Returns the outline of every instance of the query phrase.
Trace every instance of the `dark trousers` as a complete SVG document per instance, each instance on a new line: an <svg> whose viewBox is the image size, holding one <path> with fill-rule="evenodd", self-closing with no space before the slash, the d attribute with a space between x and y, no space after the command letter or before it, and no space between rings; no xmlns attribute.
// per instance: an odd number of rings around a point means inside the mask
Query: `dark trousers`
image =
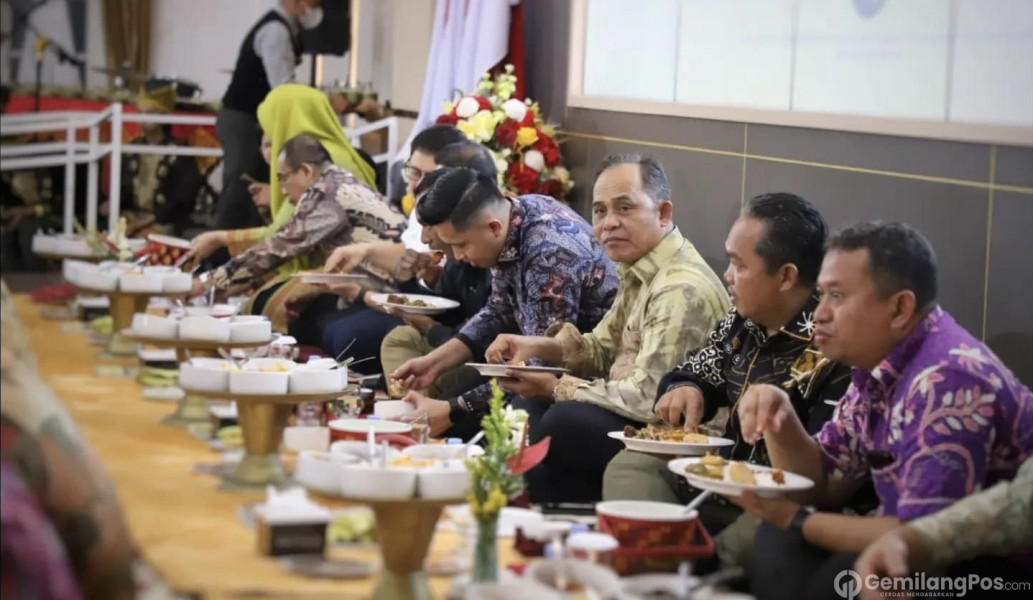
<svg viewBox="0 0 1033 600"><path fill-rule="evenodd" d="M852 569L858 555L851 553L834 553L814 546L806 542L797 534L782 531L767 524L761 524L756 535L750 566L750 593L760 600L796 600L804 598L811 600L843 600L847 576L842 576L839 583L841 592L836 591L836 581L841 572ZM927 572L926 577L946 576L954 578L967 578L974 573L989 578L1001 577L1005 582L1030 581L1030 575L1006 558L981 558L951 566L944 572ZM994 598L1002 597L1029 598L1029 590L1020 592L998 591L987 592L977 588L968 592L965 597L979 598L989 595ZM915 599L925 597L919 592L914 594Z"/></svg>
<svg viewBox="0 0 1033 600"><path fill-rule="evenodd" d="M30 216L23 219L17 226L12 228L4 227L0 232L0 260L3 272L42 272L47 270L48 262L38 257L32 250L32 239L39 231L59 231L61 227L61 221L49 216L39 217Z"/></svg>
<svg viewBox="0 0 1033 600"><path fill-rule="evenodd" d="M240 229L262 225L262 220L248 191L248 184L241 179L242 174L256 168L262 161L260 150L261 138L261 131L255 116L231 109L223 108L218 114L216 124L216 132L223 149L223 187L216 205L213 224L215 229Z"/></svg>
<svg viewBox="0 0 1033 600"><path fill-rule="evenodd" d="M529 412L530 442L534 443L551 436L550 448L545 460L525 475L532 503L560 502L571 503L592 503L602 499L602 480L607 464L625 446L619 441L607 437L607 432L623 430L626 425L641 426L638 422L625 418L597 405L573 401L553 402L549 400L516 398L512 403L514 408L521 408Z"/></svg>

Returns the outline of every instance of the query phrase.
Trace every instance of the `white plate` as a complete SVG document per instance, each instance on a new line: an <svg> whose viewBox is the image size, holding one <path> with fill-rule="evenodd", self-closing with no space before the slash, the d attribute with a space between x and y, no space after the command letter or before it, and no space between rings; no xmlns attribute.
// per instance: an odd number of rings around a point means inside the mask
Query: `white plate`
<svg viewBox="0 0 1033 600"><path fill-rule="evenodd" d="M548 373L558 375L569 373L569 370L563 368L540 366L518 366L502 364L466 363L466 365L475 369L483 376L488 377L507 377L507 371L519 371L531 373Z"/></svg>
<svg viewBox="0 0 1033 600"><path fill-rule="evenodd" d="M151 242L172 247L189 250L192 248L191 242L184 239L166 235L158 234L149 234L146 239Z"/></svg>
<svg viewBox="0 0 1033 600"><path fill-rule="evenodd" d="M778 496L788 492L808 489L814 486L814 482L808 478L784 470L785 483L781 485L774 483L770 475L772 468L754 464L749 465L755 476L757 484L752 486L733 482L727 478L727 465L725 469L725 481L720 481L702 476L686 473L685 468L700 461L700 457L692 457L673 460L668 463L669 470L676 474L685 478L689 484L696 488L726 495L739 495L744 491L750 491L766 497Z"/></svg>
<svg viewBox="0 0 1033 600"><path fill-rule="evenodd" d="M313 285L331 285L359 281L367 279L367 276L363 274L356 274L346 273L342 274L324 273L297 273L292 276L299 279L303 283Z"/></svg>
<svg viewBox="0 0 1033 600"><path fill-rule="evenodd" d="M442 313L452 309L458 307L459 303L453 300L434 296L414 294L393 294L381 293L368 296L373 302L396 309L400 311L416 314L424 314L429 315ZM407 304L399 304L388 302L388 297L392 295L405 297L408 301L420 300L430 305L429 307L420 307Z"/></svg>
<svg viewBox="0 0 1033 600"><path fill-rule="evenodd" d="M709 437L709 443L697 443L666 441L648 440L625 437L623 431L612 431L607 434L610 438L622 441L628 450L640 452L678 456L701 456L708 452L718 448L732 445L733 441L725 438L717 437Z"/></svg>

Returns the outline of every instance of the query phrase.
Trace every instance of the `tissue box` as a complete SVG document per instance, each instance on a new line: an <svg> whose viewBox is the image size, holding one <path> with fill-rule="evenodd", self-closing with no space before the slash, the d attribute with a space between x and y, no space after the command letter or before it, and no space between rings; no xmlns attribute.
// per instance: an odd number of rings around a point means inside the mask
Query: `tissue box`
<svg viewBox="0 0 1033 600"><path fill-rule="evenodd" d="M258 548L261 555L272 556L295 555L301 554L312 555L323 555L325 551L327 522L268 523L263 517L258 517L257 521L258 531Z"/></svg>

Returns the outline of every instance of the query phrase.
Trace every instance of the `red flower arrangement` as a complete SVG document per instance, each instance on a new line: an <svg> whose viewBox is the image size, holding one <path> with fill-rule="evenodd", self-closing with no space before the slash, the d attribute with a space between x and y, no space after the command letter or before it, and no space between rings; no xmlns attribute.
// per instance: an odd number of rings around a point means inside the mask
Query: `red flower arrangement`
<svg viewBox="0 0 1033 600"><path fill-rule="evenodd" d="M562 156L555 137L555 129L544 122L538 104L529 100L524 101L512 98L516 81L512 66L507 65L505 71L494 79L485 74L475 93L465 95L457 101L445 103L444 113L435 119L437 123L453 124L473 140L485 146L492 154L499 169L501 187L517 195L538 193L551 196L562 201L573 186L569 173L562 165Z"/></svg>

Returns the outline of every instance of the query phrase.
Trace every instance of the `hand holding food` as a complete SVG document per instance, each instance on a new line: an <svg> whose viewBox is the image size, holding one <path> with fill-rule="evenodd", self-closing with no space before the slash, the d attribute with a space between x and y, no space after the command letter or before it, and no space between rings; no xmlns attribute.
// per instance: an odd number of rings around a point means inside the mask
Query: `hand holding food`
<svg viewBox="0 0 1033 600"><path fill-rule="evenodd" d="M697 430L703 415L704 403L702 392L694 386L687 385L668 391L658 400L654 408L654 413L667 423L675 427L682 426L685 431L693 432Z"/></svg>
<svg viewBox="0 0 1033 600"><path fill-rule="evenodd" d="M787 420L797 418L788 395L784 390L776 386L768 384L755 384L747 388L739 402L738 410L743 438L748 443L755 444L763 435L765 431L779 432Z"/></svg>
<svg viewBox="0 0 1033 600"><path fill-rule="evenodd" d="M429 387L439 375L439 368L437 362L428 356L425 356L409 360L404 364L400 368L390 375L390 379L400 381L403 385L409 389L425 389Z"/></svg>
<svg viewBox="0 0 1033 600"><path fill-rule="evenodd" d="M501 334L492 343L485 352L486 362L497 364L510 364L514 366L524 366L528 360L536 356L535 338L528 336L523 336L511 334Z"/></svg>
<svg viewBox="0 0 1033 600"><path fill-rule="evenodd" d="M371 245L367 243L355 243L349 245L336 248L330 255L325 262L323 269L324 273L348 273L358 267L366 259Z"/></svg>

